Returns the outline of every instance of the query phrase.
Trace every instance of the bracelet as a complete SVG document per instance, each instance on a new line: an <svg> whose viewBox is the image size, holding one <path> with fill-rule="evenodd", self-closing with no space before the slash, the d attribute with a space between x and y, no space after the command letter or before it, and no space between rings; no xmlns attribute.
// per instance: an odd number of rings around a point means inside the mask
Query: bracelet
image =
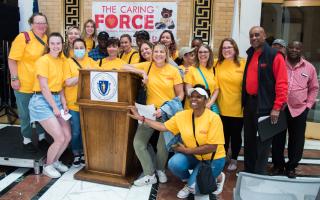
<svg viewBox="0 0 320 200"><path fill-rule="evenodd" d="M11 81L14 81L19 80L18 76L11 76Z"/></svg>

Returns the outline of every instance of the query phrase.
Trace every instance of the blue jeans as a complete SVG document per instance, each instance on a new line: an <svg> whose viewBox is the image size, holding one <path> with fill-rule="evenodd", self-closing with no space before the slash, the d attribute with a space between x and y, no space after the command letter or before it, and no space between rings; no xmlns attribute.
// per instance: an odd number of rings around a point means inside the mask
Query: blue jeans
<svg viewBox="0 0 320 200"><path fill-rule="evenodd" d="M188 180L188 186L192 186L196 182L196 178L200 165L200 160L196 159L196 157L192 155L188 155L180 153L176 153L169 161L168 163L168 167L173 174L178 177L182 180ZM225 164L225 158L222 158L218 159L212 160L211 165L213 175L216 179L219 176L223 169ZM196 185L196 193L200 192L199 191L197 184ZM191 174L189 172L190 169L193 170ZM204 162L208 162L210 161L206 161Z"/></svg>
<svg viewBox="0 0 320 200"><path fill-rule="evenodd" d="M18 91L14 91L15 96L16 98L16 102L18 110L18 112L21 128L21 133L23 137L32 139L31 138L32 136L32 127L30 121L29 109L28 106L33 93L23 93ZM44 130L42 127L39 123L36 123L36 131L38 134L42 134L46 132Z"/></svg>
<svg viewBox="0 0 320 200"><path fill-rule="evenodd" d="M79 154L83 153L83 149L81 132L80 121L80 116L79 112L71 110L69 110L69 112L72 116L70 120L72 136L71 142L72 150L75 155L79 155Z"/></svg>

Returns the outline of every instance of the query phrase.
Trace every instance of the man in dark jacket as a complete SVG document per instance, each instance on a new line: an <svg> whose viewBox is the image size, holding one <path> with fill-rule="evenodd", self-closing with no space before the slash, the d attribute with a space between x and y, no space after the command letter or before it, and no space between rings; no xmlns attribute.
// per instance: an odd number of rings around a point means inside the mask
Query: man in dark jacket
<svg viewBox="0 0 320 200"><path fill-rule="evenodd" d="M280 110L287 99L288 84L286 66L283 56L265 42L266 37L263 27L255 26L250 29L249 35L251 47L247 51L248 56L243 80L242 97L242 104L244 108L244 163L245 171L251 173L266 174L266 168L272 137L266 140L262 141L258 132L258 118L264 116L270 116L271 124L276 124L279 116Z"/></svg>

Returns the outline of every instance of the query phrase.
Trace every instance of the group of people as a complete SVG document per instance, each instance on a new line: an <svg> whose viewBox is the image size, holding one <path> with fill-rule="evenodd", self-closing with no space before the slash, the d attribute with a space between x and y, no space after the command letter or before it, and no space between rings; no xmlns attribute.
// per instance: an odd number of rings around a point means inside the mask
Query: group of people
<svg viewBox="0 0 320 200"><path fill-rule="evenodd" d="M60 33L52 32L47 37L48 21L43 13L34 13L30 19L31 30L19 34L13 42L8 59L11 77L11 85L15 92L21 127L24 149L35 152L37 148L31 143L32 124L36 124L40 144L45 142L45 131L53 138L53 142L49 147L43 173L51 178L57 178L69 168L58 160L71 141L71 146L74 156L73 166L85 165L81 135L79 107L76 103L78 83L79 69L95 68L109 70L126 70L140 75L147 90L146 104L154 104L156 120L147 119L139 114L134 106L130 107L130 117L142 122L137 128L133 143L134 149L143 169L143 175L133 183L138 186L168 181L165 171L167 163L169 170L187 184L176 194L180 198L185 198L191 193L196 194L199 190L196 183L196 175L201 162L210 162L213 174L217 181L218 189L213 193L218 194L222 192L225 176L223 172L230 143L231 148L227 170L237 170L237 160L242 144L241 132L244 126L244 154L245 172L265 174L269 150L272 142L273 161L274 165L273 174L286 173L290 178L295 176L294 170L302 156L307 112L314 103L319 88L315 68L301 56L302 44L296 41L289 44L286 52L282 52L270 47L265 41L266 36L263 28L256 26L250 29L249 35L251 47L247 50L248 60L240 59L238 46L232 38L226 38L221 41L216 60L210 46L203 43L200 38L194 38L191 47L182 47L179 51L174 36L169 29L162 32L157 43L152 43L148 32L144 30L135 32L137 50L132 45L131 35L123 34L120 38L110 37L106 31L101 31L98 35L94 21L90 19L84 23L82 34L78 27L70 27L66 33L67 38L65 43ZM257 132L257 123L260 116L270 115L271 122L276 124L282 108L286 112L289 136L289 163L284 163L283 153L286 135L285 131L265 141L261 141ZM181 134L181 141L171 146L175 153L168 161L168 151L163 133L168 131L175 135ZM169 102L176 114L165 120L163 106ZM155 153L149 142L156 129L160 132ZM67 113L71 113L70 123L61 117Z"/></svg>

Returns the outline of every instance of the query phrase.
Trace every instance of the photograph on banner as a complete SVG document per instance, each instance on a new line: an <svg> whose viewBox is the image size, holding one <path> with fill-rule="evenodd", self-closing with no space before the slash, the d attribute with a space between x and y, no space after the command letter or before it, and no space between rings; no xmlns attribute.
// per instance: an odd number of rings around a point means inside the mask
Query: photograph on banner
<svg viewBox="0 0 320 200"><path fill-rule="evenodd" d="M95 20L96 25L98 32L103 31L107 31L111 37L119 37L123 34L127 34L131 35L135 45L135 39L133 36L135 32L141 30L145 30L149 32L151 41L154 42L158 41L161 33L165 30L171 30L176 39L177 27L177 2L122 2L124 3L116 2L93 2L92 7L92 19Z"/></svg>
<svg viewBox="0 0 320 200"><path fill-rule="evenodd" d="M91 100L99 101L112 102L118 102L118 73L116 72L90 72L90 92Z"/></svg>

